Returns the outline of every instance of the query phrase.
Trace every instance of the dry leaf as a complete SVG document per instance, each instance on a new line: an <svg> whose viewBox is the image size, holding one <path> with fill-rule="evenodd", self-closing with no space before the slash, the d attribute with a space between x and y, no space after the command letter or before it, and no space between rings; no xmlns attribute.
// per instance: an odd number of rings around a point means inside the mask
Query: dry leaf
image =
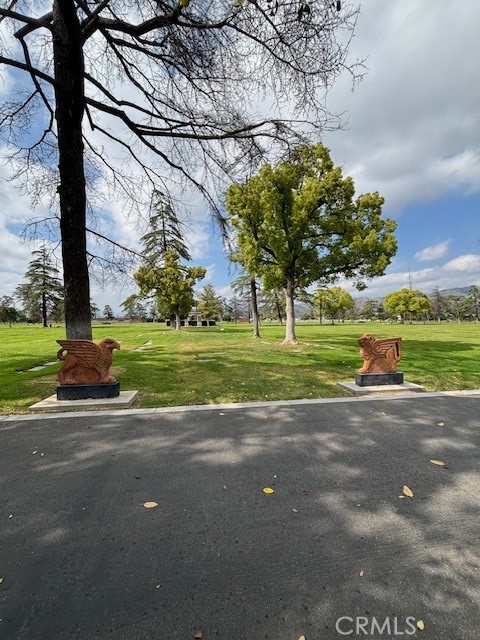
<svg viewBox="0 0 480 640"><path fill-rule="evenodd" d="M416 624L417 628L423 631L425 628L425 624L423 620L418 620Z"/></svg>
<svg viewBox="0 0 480 640"><path fill-rule="evenodd" d="M9 514L8 518L11 519L13 518L13 514Z"/></svg>
<svg viewBox="0 0 480 640"><path fill-rule="evenodd" d="M445 462L441 460L437 459L432 459L428 461L434 465L441 466L445 466Z"/></svg>
<svg viewBox="0 0 480 640"><path fill-rule="evenodd" d="M221 416L225 415L225 413L219 412L219 415L223 415Z"/></svg>
<svg viewBox="0 0 480 640"><path fill-rule="evenodd" d="M298 513L298 509L296 508L292 508L292 512L297 513Z"/></svg>
<svg viewBox="0 0 480 640"><path fill-rule="evenodd" d="M356 503L358 504L355 506L360 507L362 506L362 503Z"/></svg>
<svg viewBox="0 0 480 640"><path fill-rule="evenodd" d="M305 636L303 635L301 636L300 636L298 640L306 640Z"/></svg>
<svg viewBox="0 0 480 640"><path fill-rule="evenodd" d="M398 497L401 499L403 499L407 496L403 495L400 495Z"/></svg>
<svg viewBox="0 0 480 640"><path fill-rule="evenodd" d="M36 450L32 452L32 456L33 455L37 454L37 450Z"/></svg>
<svg viewBox="0 0 480 640"><path fill-rule="evenodd" d="M437 425L442 427L446 425L445 424L444 422L438 422Z"/></svg>
<svg viewBox="0 0 480 640"><path fill-rule="evenodd" d="M200 629L196 631L194 636L195 640L201 640L203 637L203 633Z"/></svg>
<svg viewBox="0 0 480 640"><path fill-rule="evenodd" d="M157 589L159 589L161 585L159 584L158 584L154 587Z"/></svg>
<svg viewBox="0 0 480 640"><path fill-rule="evenodd" d="M4 580L4 578L2 577L0 577L0 584L2 584Z"/></svg>
<svg viewBox="0 0 480 640"><path fill-rule="evenodd" d="M226 490L228 489L228 486L227 485L223 485L223 489Z"/></svg>
<svg viewBox="0 0 480 640"><path fill-rule="evenodd" d="M267 495L275 493L275 490L269 487L266 487L262 489L263 493L267 494Z"/></svg>
<svg viewBox="0 0 480 640"><path fill-rule="evenodd" d="M148 501L144 503L143 506L148 509L154 508L158 506L158 503L153 501Z"/></svg>
<svg viewBox="0 0 480 640"><path fill-rule="evenodd" d="M363 577L365 573L365 572L362 568L359 573L360 577Z"/></svg>
<svg viewBox="0 0 480 640"><path fill-rule="evenodd" d="M403 493L407 496L411 498L413 498L414 494L413 492L408 486L404 485L403 488Z"/></svg>

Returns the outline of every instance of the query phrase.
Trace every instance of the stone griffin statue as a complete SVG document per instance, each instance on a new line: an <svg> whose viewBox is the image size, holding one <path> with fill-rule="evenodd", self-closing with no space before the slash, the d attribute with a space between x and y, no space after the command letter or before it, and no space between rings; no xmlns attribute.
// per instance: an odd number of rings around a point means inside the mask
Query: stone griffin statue
<svg viewBox="0 0 480 640"><path fill-rule="evenodd" d="M366 333L361 336L358 340L360 347L360 354L364 359L364 365L357 371L361 374L386 373L393 373L397 371L396 366L401 357L401 349L402 337L381 339L377 340L372 334Z"/></svg>
<svg viewBox="0 0 480 640"><path fill-rule="evenodd" d="M88 340L56 340L61 347L56 357L64 362L58 374L60 385L89 384L103 384L116 382L116 378L108 374L113 358L112 349L120 349L120 345L116 340L109 338L104 338L98 345Z"/></svg>

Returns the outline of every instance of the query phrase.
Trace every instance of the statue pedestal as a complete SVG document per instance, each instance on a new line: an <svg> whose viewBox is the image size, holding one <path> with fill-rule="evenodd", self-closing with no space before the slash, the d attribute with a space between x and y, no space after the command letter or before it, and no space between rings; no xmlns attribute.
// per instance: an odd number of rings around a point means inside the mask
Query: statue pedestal
<svg viewBox="0 0 480 640"><path fill-rule="evenodd" d="M113 383L93 384L83 384L61 385L57 385L57 400L77 400L90 399L113 398L120 396L120 384L118 381Z"/></svg>
<svg viewBox="0 0 480 640"><path fill-rule="evenodd" d="M355 384L361 387L384 385L396 385L404 383L404 376L402 372L383 373L371 374L363 374L357 372L355 375Z"/></svg>

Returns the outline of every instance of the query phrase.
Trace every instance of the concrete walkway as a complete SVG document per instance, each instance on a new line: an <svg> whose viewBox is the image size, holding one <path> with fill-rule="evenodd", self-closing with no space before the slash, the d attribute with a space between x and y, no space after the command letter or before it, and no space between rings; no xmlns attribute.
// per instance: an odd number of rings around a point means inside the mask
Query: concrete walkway
<svg viewBox="0 0 480 640"><path fill-rule="evenodd" d="M480 469L478 451L480 440L480 392L387 397L247 405L5 417L0 420L0 638L4 640L192 640L199 629L205 640L297 640L303 634L307 640L413 637L435 640L477 640L480 636L480 558L479 547ZM401 497L404 484L414 492L413 498ZM147 500L159 503L151 510L142 506ZM445 461L444 467L430 463L431 458ZM261 492L266 486L276 490L270 496Z"/></svg>

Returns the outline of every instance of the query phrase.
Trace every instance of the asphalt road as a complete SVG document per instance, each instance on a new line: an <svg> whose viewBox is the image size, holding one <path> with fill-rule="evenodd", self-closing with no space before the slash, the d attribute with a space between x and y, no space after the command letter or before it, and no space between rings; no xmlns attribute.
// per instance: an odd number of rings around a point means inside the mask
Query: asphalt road
<svg viewBox="0 0 480 640"><path fill-rule="evenodd" d="M431 640L478 640L480 636L480 464L480 395L463 397L414 396L395 400L341 401L314 404L156 413L125 413L0 419L0 640L192 640L199 629L205 640L299 640L337 640L341 638L423 638ZM405 484L413 491L414 497L400 497ZM145 501L157 501L158 507L145 509ZM438 458L447 464L442 467L428 462ZM274 488L275 494L263 494L264 487Z"/></svg>

